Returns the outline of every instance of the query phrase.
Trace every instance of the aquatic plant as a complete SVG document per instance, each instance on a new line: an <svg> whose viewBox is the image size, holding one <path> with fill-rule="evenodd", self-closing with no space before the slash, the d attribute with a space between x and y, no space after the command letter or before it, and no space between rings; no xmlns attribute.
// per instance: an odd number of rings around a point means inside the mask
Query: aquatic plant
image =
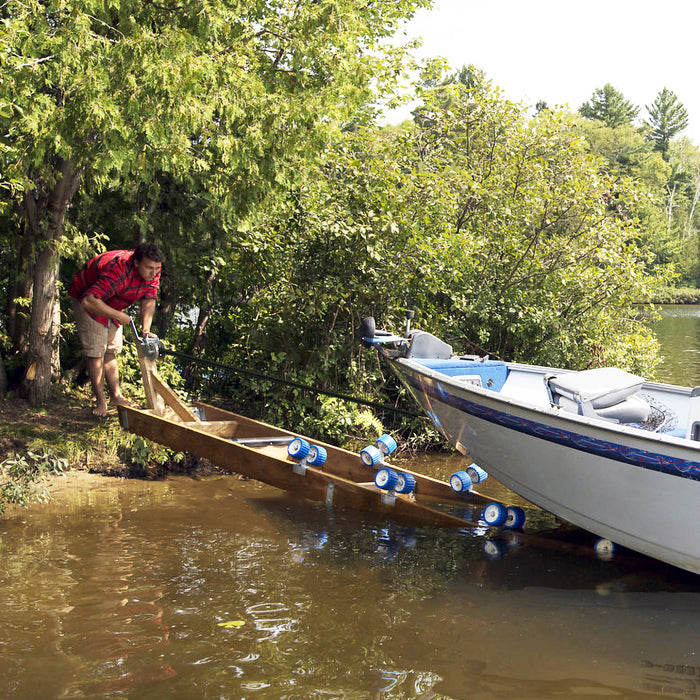
<svg viewBox="0 0 700 700"><path fill-rule="evenodd" d="M0 463L0 515L4 513L7 506L13 504L25 507L34 502L44 502L48 500L49 496L45 483L47 477L63 473L68 468L67 460L56 455L52 448L40 451L28 451L23 454L14 453Z"/></svg>

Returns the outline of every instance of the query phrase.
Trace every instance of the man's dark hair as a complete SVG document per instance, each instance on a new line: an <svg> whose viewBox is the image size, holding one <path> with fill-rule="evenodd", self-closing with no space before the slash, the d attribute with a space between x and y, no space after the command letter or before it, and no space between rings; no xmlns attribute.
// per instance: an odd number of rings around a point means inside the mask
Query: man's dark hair
<svg viewBox="0 0 700 700"><path fill-rule="evenodd" d="M145 257L155 262L159 262L161 263L165 261L165 257L163 253L156 244L144 242L138 245L135 250L133 256L136 263L140 262Z"/></svg>

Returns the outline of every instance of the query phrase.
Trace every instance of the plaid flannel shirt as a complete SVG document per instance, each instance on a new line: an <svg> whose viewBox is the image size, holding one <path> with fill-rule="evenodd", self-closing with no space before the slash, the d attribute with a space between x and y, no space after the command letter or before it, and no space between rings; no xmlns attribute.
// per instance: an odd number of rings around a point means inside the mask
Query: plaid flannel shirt
<svg viewBox="0 0 700 700"><path fill-rule="evenodd" d="M75 276L68 290L69 296L81 301L86 295L91 294L116 310L122 311L133 303L143 299L156 298L160 281L160 270L151 282L144 281L138 272L133 256L134 250L117 250L105 252L91 259ZM87 312L92 318L107 327L110 319Z"/></svg>

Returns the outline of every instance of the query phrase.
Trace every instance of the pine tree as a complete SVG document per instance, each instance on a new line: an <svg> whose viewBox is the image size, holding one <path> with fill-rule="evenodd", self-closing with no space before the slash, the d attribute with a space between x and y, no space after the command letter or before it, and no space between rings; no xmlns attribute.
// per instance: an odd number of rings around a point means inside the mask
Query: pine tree
<svg viewBox="0 0 700 700"><path fill-rule="evenodd" d="M657 95L653 103L646 108L651 118L646 122L651 128L649 139L653 141L655 150L660 151L664 159L668 161L668 151L671 140L688 126L688 114L686 109L674 92L665 87Z"/></svg>
<svg viewBox="0 0 700 700"><path fill-rule="evenodd" d="M639 112L639 108L625 98L625 96L608 83L601 89L596 89L590 101L583 104L578 110L581 115L589 119L597 119L603 121L605 125L612 128L631 123Z"/></svg>

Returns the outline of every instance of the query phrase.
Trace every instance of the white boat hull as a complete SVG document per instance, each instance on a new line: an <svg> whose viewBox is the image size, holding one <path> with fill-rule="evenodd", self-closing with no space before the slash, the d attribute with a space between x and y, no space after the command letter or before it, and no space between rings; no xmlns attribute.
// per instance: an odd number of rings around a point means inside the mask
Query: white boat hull
<svg viewBox="0 0 700 700"><path fill-rule="evenodd" d="M540 507L573 524L636 551L684 569L700 574L700 442L589 418L562 411L539 399L531 404L509 395L507 383L501 393L461 383L423 366L418 361L390 358L396 372L446 438L507 487ZM656 384L666 389L668 402L687 420L689 389ZM543 368L537 368L532 377L533 394L542 383Z"/></svg>

